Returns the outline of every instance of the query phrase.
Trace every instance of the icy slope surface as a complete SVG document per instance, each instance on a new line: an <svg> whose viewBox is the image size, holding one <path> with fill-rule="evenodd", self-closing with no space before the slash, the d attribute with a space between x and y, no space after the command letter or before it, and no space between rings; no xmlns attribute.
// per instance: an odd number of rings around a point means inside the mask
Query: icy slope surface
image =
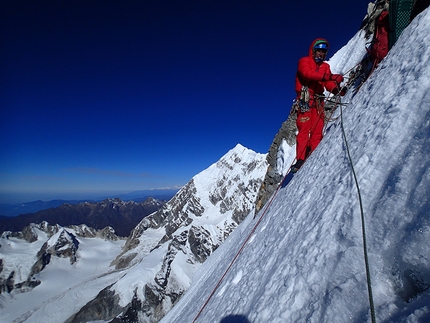
<svg viewBox="0 0 430 323"><path fill-rule="evenodd" d="M339 118L329 129L323 141L288 186L279 191L269 208L261 210L262 221L250 237L256 221L246 220L199 270L189 291L162 322L219 322L224 318L239 315L243 322L330 322L370 322L359 202ZM430 12L428 8L410 24L385 59L354 97L349 93L343 101L350 102L343 112L346 135L358 180L363 203L374 300L378 322L430 322L430 226L429 221L430 197L430 90ZM358 35L330 61L334 71L344 71L350 68L361 58L357 51L363 43ZM223 274L248 237L248 241L236 261L223 279ZM218 283L219 287L205 306L206 302Z"/></svg>

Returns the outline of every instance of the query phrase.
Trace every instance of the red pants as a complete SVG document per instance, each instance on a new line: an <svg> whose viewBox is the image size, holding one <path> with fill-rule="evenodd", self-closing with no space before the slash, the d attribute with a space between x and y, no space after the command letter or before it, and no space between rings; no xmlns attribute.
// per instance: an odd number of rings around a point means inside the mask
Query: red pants
<svg viewBox="0 0 430 323"><path fill-rule="evenodd" d="M298 133L296 137L296 156L297 160L305 160L310 154L318 145L322 139L323 135L324 121L324 115L323 108L312 107L308 111L303 113L299 110L297 113L297 119L296 123L298 128Z"/></svg>

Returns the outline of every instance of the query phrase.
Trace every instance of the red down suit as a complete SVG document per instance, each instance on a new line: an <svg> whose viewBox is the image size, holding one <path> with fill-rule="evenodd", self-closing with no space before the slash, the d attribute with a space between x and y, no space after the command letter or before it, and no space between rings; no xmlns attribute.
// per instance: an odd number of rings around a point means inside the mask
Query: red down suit
<svg viewBox="0 0 430 323"><path fill-rule="evenodd" d="M299 98L303 86L307 86L309 93L309 101L310 109L305 112L297 111L297 119L296 123L298 128L298 133L296 137L296 156L297 160L305 160L321 141L323 136L324 118L324 99L318 99L316 95L323 95L325 90L337 94L338 88L336 82L330 80L331 72L329 64L323 61L319 63L315 62L313 49L316 42L322 40L328 44L328 41L322 38L317 38L311 44L308 55L300 59L298 63L298 69L296 74L295 89Z"/></svg>

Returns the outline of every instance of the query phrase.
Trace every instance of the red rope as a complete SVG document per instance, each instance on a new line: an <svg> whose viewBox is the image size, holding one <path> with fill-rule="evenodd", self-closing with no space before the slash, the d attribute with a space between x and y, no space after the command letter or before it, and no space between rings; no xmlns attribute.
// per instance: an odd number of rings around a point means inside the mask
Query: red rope
<svg viewBox="0 0 430 323"><path fill-rule="evenodd" d="M283 181L281 181L269 202L269 203L266 204L267 206L262 214L247 237L246 239L226 270L220 279L212 292L192 322L195 323L198 318L201 314L213 296L221 284L227 274L230 270L244 248L247 243L250 239L252 235L255 231L262 220L265 214L273 201L279 190ZM288 172L287 173L284 177L284 180L288 173Z"/></svg>

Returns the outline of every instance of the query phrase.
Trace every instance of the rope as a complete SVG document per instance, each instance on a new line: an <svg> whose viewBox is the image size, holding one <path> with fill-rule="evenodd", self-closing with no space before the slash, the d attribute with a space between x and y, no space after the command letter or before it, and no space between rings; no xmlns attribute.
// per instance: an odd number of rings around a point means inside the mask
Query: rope
<svg viewBox="0 0 430 323"><path fill-rule="evenodd" d="M359 62L344 73L342 74L347 80L344 86L337 85L338 93L332 96L325 99L325 103L329 102L330 103L334 104L334 108L330 109L330 113L328 117L325 117L325 124L323 132L325 134L328 123L331 122L337 121L340 116L332 118L333 115L338 106L343 105L345 106L349 104L340 102L341 97L340 93L342 89L346 89L347 93L353 85L361 74L359 68L362 64L362 62Z"/></svg>
<svg viewBox="0 0 430 323"><path fill-rule="evenodd" d="M362 231L363 247L366 275L369 301L371 317L371 322L375 323L376 321L375 311L373 297L371 280L367 250L367 244L365 226L365 221L362 201L360 189L357 178L355 170L353 164L345 132L343 120L342 105L340 105L341 128L347 152L351 167L354 179L358 194L360 208L362 227Z"/></svg>
<svg viewBox="0 0 430 323"><path fill-rule="evenodd" d="M344 75L344 76L351 73L352 72L354 72L352 71L362 63L360 62L358 63L342 74Z"/></svg>
<svg viewBox="0 0 430 323"><path fill-rule="evenodd" d="M334 106L331 110L330 108L330 113L329 115L324 117L325 123L323 130L323 134L325 134L329 122L333 122L337 120L339 117L340 116L333 118L332 117L338 105L343 104L341 103L340 102L340 95L338 94L333 96L334 100L328 99L325 101L334 104Z"/></svg>

